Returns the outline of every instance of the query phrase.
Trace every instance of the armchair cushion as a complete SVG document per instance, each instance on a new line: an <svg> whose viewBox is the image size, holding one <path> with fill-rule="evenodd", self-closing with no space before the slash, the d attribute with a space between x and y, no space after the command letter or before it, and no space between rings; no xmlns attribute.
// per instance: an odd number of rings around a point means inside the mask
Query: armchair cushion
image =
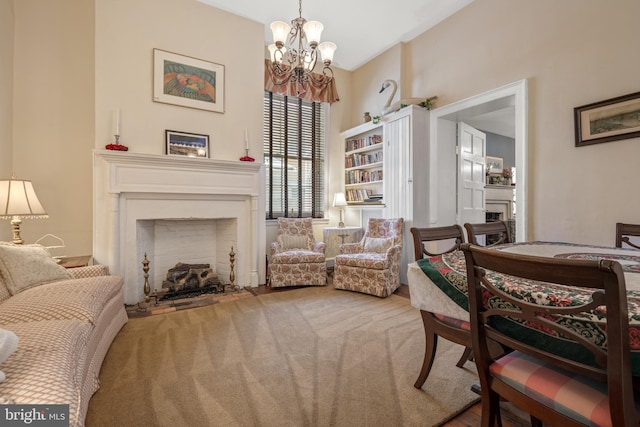
<svg viewBox="0 0 640 427"><path fill-rule="evenodd" d="M387 238L383 238L367 237L364 240L364 252L385 253L394 243L394 237Z"/></svg>
<svg viewBox="0 0 640 427"><path fill-rule="evenodd" d="M283 252L275 254L272 258L272 262L275 264L288 264L311 263L325 263L325 257L324 253L319 252L315 252L304 250L297 249L299 250L290 250Z"/></svg>
<svg viewBox="0 0 640 427"><path fill-rule="evenodd" d="M302 249L309 250L309 237L305 235L295 235L283 234L277 237L280 241L281 246L283 250L296 249Z"/></svg>

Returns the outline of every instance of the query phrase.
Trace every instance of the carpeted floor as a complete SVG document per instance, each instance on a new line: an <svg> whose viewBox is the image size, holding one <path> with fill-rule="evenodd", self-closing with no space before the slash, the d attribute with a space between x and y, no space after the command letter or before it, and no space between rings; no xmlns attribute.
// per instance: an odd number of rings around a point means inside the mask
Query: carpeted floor
<svg viewBox="0 0 640 427"><path fill-rule="evenodd" d="M86 427L173 426L431 426L440 424L479 399L469 388L477 379L474 363L468 362L462 370L454 366L463 348L441 339L435 364L422 390L413 388L424 355L424 335L419 312L411 307L409 299L393 295L385 299L334 289L329 286L304 288L138 319L131 319L116 338L104 362L100 376L101 388L90 401Z"/></svg>

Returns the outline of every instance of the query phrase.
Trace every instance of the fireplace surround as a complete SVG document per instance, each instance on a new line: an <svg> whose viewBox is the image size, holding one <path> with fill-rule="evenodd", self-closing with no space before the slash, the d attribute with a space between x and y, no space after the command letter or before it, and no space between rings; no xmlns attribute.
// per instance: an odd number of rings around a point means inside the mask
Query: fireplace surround
<svg viewBox="0 0 640 427"><path fill-rule="evenodd" d="M238 286L257 286L263 278L260 273L264 268L265 246L264 202L259 192L264 173L263 164L255 163L101 150L94 150L93 163L94 192L93 253L95 262L108 265L111 272L124 276L125 304L136 304L144 299L144 280L141 261L146 253L153 269L156 256L168 257L166 253L155 253L155 247L167 248L166 242L161 245L154 241L163 233L156 233L155 221L213 221L218 224L225 224L225 229L214 231L212 239L223 239L223 244L214 245L218 260L213 259L211 264L219 266L217 273L222 283L228 283L228 271L224 257L233 245L235 253L235 281ZM181 259L181 243L176 246L175 262L190 260ZM152 289L161 289L161 283L151 283Z"/></svg>

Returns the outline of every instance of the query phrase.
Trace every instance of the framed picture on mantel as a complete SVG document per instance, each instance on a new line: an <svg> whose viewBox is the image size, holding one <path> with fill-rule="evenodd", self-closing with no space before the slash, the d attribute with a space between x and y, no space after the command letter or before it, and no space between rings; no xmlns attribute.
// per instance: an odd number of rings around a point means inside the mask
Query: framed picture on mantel
<svg viewBox="0 0 640 427"><path fill-rule="evenodd" d="M502 174L503 170L504 161L502 157L500 157L486 156L486 167L489 173L491 174L495 174L499 173Z"/></svg>
<svg viewBox="0 0 640 427"><path fill-rule="evenodd" d="M178 155L192 157L208 158L209 154L209 135L204 135L170 130L166 130L166 154L171 155Z"/></svg>

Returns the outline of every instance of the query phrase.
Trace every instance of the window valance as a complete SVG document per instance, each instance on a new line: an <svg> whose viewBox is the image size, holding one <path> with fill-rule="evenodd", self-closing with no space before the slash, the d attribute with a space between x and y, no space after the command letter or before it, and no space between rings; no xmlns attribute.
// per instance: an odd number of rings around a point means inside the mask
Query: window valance
<svg viewBox="0 0 640 427"><path fill-rule="evenodd" d="M317 83L311 80L306 83L304 87L298 83L282 79L282 83L278 82L278 77L274 75L276 83L272 77L273 72L271 66L271 61L265 58L264 85L265 90L273 93L296 97L315 102L323 102L332 103L340 100L335 85L335 78L316 73L312 74Z"/></svg>

